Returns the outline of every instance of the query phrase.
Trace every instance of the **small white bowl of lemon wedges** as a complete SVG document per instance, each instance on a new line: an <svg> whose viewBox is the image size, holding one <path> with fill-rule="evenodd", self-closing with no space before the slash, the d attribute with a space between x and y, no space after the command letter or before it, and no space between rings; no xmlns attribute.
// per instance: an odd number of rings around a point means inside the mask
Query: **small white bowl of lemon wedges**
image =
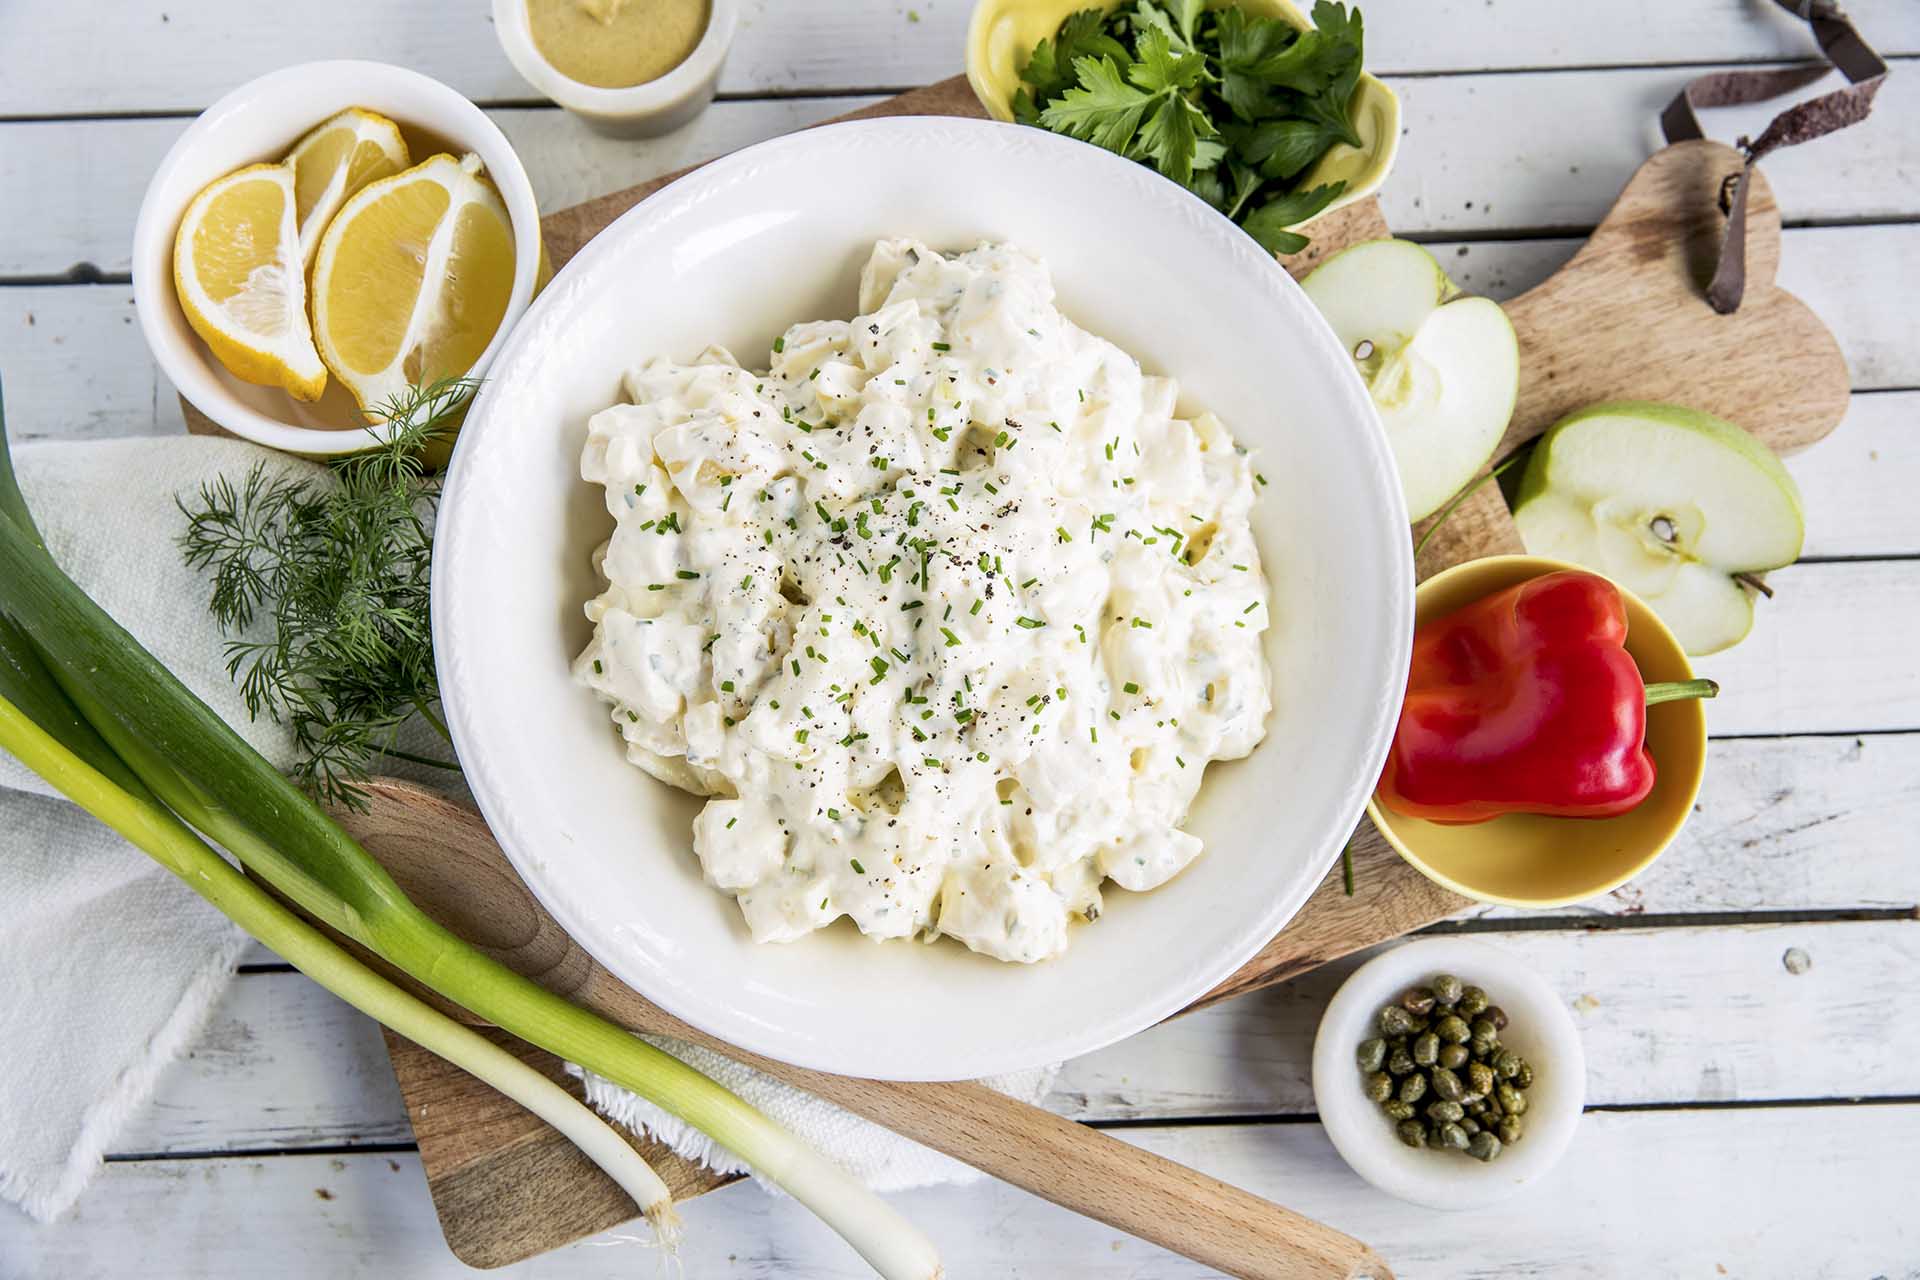
<svg viewBox="0 0 1920 1280"><path fill-rule="evenodd" d="M148 186L136 223L132 256L133 291L142 330L160 368L193 406L228 432L276 449L317 457L353 453L378 441L378 424L417 387L455 376L481 377L539 285L544 268L537 206L524 169L501 131L466 97L420 73L371 61L326 61L288 67L242 85L202 113L169 150Z"/></svg>

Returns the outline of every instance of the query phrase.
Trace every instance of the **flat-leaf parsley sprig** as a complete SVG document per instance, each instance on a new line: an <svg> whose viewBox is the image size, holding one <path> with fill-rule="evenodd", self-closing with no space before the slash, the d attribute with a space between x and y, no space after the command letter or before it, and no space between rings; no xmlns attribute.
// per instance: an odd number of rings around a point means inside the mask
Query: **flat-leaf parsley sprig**
<svg viewBox="0 0 1920 1280"><path fill-rule="evenodd" d="M195 501L178 503L189 522L179 542L187 565L212 571L211 611L225 635L229 676L238 681L250 715L289 724L299 750L294 777L319 800L360 808L367 802L361 785L382 756L457 771L457 763L403 750L397 740L404 726L417 718L444 738L429 627L429 581L434 515L441 481L424 466L423 449L450 436L477 382L447 378L380 407L380 447L333 462L326 477L287 477L257 462L237 488L223 475L202 485ZM261 640L240 636L261 613L271 616L271 633Z"/></svg>
<svg viewBox="0 0 1920 1280"><path fill-rule="evenodd" d="M1315 3L1311 31L1231 6L1209 11L1202 0L1136 0L1130 8L1076 11L1032 51L1013 102L1015 119L1089 141L1154 168L1190 189L1239 224L1272 253L1298 252L1309 240L1288 228L1319 213L1345 189L1344 181L1303 189L1297 179L1334 144L1363 145L1348 115L1361 72L1364 42L1360 12L1326 0Z"/></svg>

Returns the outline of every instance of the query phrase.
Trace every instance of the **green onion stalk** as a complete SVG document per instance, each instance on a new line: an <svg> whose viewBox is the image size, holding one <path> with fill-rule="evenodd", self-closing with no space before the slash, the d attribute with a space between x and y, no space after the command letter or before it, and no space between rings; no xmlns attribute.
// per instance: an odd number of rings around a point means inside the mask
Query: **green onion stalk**
<svg viewBox="0 0 1920 1280"><path fill-rule="evenodd" d="M425 1047L460 1054L499 1076L498 1061L484 1063L468 1043L365 984L385 980L351 974L341 961L303 943L293 914L270 915L238 873L186 828L196 828L317 921L364 947L437 993L515 1036L583 1066L654 1103L727 1147L822 1218L888 1280L933 1280L942 1272L932 1243L871 1192L737 1096L671 1055L533 983L467 944L417 909L383 867L61 572L41 542L13 476L0 424L0 624L0 744L171 869L266 943L304 951L325 986L336 980L381 1007L368 1013L406 1018ZM310 941L339 950L315 931Z"/></svg>

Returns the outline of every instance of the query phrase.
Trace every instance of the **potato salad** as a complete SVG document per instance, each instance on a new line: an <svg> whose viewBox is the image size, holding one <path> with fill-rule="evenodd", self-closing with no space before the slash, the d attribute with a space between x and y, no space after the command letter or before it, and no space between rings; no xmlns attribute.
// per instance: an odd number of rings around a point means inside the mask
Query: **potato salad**
<svg viewBox="0 0 1920 1280"><path fill-rule="evenodd" d="M654 357L626 374L630 400L591 417L581 474L603 488L615 531L596 557L607 587L585 610L596 630L575 672L608 706L631 761L666 782L710 798L693 825L693 845L709 884L735 898L756 941L790 941L846 917L873 939L950 937L1001 961L1036 962L1062 953L1075 925L1101 915L1103 882L1144 892L1178 874L1203 848L1182 826L1209 761L1242 757L1262 739L1271 696L1261 644L1269 597L1248 519L1262 479L1221 423L1206 412L1181 417L1176 385L1062 315L1045 264L1011 245L988 244L947 256L906 238L878 242L861 274L857 318L796 324L775 341L765 373L712 346L687 364Z"/></svg>

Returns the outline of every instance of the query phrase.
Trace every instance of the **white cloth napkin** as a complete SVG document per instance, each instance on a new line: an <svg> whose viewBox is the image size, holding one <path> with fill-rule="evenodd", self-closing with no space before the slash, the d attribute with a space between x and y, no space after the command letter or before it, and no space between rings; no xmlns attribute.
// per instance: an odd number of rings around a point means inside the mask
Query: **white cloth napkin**
<svg viewBox="0 0 1920 1280"><path fill-rule="evenodd" d="M245 945L246 937L176 878L50 790L41 780L0 751L0 1194L44 1222L71 1208L168 1063L194 1042ZM218 473L237 484L257 459L288 471L319 475L319 467L242 442L198 436L25 446L13 454L22 488L56 560L85 590L269 759L284 767L292 761L291 735L267 721L253 723L225 670L222 639L207 609L207 582L181 563L176 541L185 521L174 501ZM977 1172L809 1095L693 1046L660 1039L659 1044L724 1083L882 1192L970 1179ZM745 1168L729 1153L618 1087L588 1075L589 1100L613 1121L653 1132L682 1154L729 1173ZM1035 1101L1051 1087L1052 1069L986 1082L1024 1100Z"/></svg>
<svg viewBox="0 0 1920 1280"><path fill-rule="evenodd" d="M194 1041L246 943L246 936L169 872L52 791L42 780L0 750L0 1193L45 1222L71 1207L126 1124L148 1098L163 1068ZM225 671L201 576L183 566L174 539L183 523L174 499L220 469L239 477L263 451L233 441L158 439L22 446L15 455L20 484L53 555L77 582L268 757L283 765L292 759L291 736L269 723L253 724ZM290 469L311 465L280 459Z"/></svg>

